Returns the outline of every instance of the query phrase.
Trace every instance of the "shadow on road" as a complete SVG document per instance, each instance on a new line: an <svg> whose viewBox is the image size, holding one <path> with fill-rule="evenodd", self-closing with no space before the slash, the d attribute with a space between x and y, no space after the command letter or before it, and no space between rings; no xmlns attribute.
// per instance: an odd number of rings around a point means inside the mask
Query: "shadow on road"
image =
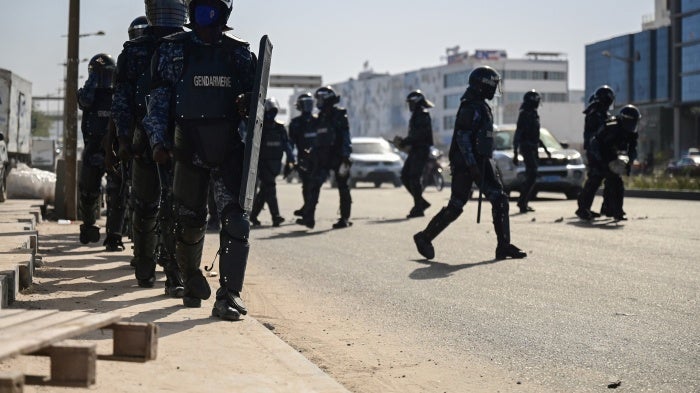
<svg viewBox="0 0 700 393"><path fill-rule="evenodd" d="M278 233L270 236L256 239L257 240L271 240L291 238L295 238L313 236L324 234L335 230L333 229L327 229L318 231L302 230L295 230L291 232L282 233Z"/></svg>
<svg viewBox="0 0 700 393"><path fill-rule="evenodd" d="M393 218L391 219L371 220L367 220L367 224L373 225L382 224L390 224L403 223L409 220L410 219L404 218Z"/></svg>
<svg viewBox="0 0 700 393"><path fill-rule="evenodd" d="M620 221L617 221L611 218L593 220L591 221L585 221L574 217L575 218L570 218L567 224L582 228L590 228L611 230L624 229L624 223Z"/></svg>
<svg viewBox="0 0 700 393"><path fill-rule="evenodd" d="M409 276L409 278L416 280L436 279L449 277L454 273L460 270L481 266L493 264L498 262L507 261L505 260L498 260L494 259L473 263L468 263L456 265L452 265L440 262L430 261L424 259L422 260L413 260L416 262L427 265L427 266L416 269Z"/></svg>

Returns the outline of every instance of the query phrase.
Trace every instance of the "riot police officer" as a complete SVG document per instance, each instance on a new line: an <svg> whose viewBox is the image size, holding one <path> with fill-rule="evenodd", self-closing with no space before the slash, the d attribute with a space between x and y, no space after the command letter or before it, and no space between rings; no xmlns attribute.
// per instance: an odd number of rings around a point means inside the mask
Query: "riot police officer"
<svg viewBox="0 0 700 393"><path fill-rule="evenodd" d="M113 82L115 63L111 56L101 53L92 57L88 65L88 78L82 88L78 92L78 100L79 106L83 113L81 128L84 144L84 149L82 155L82 164L79 183L80 211L83 223L80 227L80 243L85 244L92 242L98 242L100 238L99 227L95 224L99 213L99 201L101 193L101 180L105 173L105 154L102 148L102 141L107 132L111 115L110 108L112 102Z"/></svg>
<svg viewBox="0 0 700 393"><path fill-rule="evenodd" d="M605 125L612 117L608 109L614 104L615 95L613 89L606 85L604 85L596 89L596 90L589 100L589 104L584 111L585 116L584 129L584 146L588 163L588 176L592 175L590 163L592 159L590 151L590 143L592 139ZM585 220L589 220L602 215L608 215L606 200L609 198L609 192L612 187L608 187L606 179L603 199L603 203L601 207L601 213L594 212L589 210L585 211L577 210L576 215Z"/></svg>
<svg viewBox="0 0 700 393"><path fill-rule="evenodd" d="M469 76L467 89L461 99L449 154L451 169L453 175L451 197L447 206L434 216L424 230L414 235L414 241L419 253L427 259L433 259L435 254L432 240L460 215L471 194L472 185L475 181L480 190L491 203L493 223L498 243L495 254L496 259L517 258L525 258L526 254L510 242L509 211L508 197L497 174L495 163L492 157L494 147L493 140L493 116L490 107L486 101L493 99L501 81L500 75L489 66L481 66L474 69Z"/></svg>
<svg viewBox="0 0 700 393"><path fill-rule="evenodd" d="M147 117L143 120L153 151L153 158L158 162L166 162L172 153L175 160L175 171L173 188L176 210L176 257L185 279L183 304L187 307L197 307L212 294L209 285L200 268L206 225L208 183L213 179L216 202L221 220L219 260L220 281L211 315L227 320L236 320L248 312L240 297L248 258L250 225L247 214L239 204L244 162L244 144L237 127L242 119L236 104L238 96L253 91L257 58L251 53L248 43L223 33L231 29L226 24L232 10L232 0L190 0L188 7L191 31L167 36L154 55L153 66L154 72ZM175 124L174 140L168 139L169 125L171 118Z"/></svg>
<svg viewBox="0 0 700 393"><path fill-rule="evenodd" d="M624 174L629 175L632 163L637 157L637 146L638 134L636 129L641 116L639 111L634 105L627 105L620 110L617 116L608 121L603 127L591 140L589 146L589 174L578 202L578 209L576 214L582 219L589 220L593 217L587 216L582 217L579 213L589 211L595 195L603 180L606 180L606 189L609 188L608 201L609 214L617 221L626 219L623 209L624 185L620 175ZM627 155L626 161L622 161L619 157L620 151Z"/></svg>
<svg viewBox="0 0 700 393"><path fill-rule="evenodd" d="M120 161L117 154L119 147L114 122L110 122L110 126L103 142L103 147L105 151L105 165L107 169L106 201L107 207L107 216L106 225L108 233L104 243L107 251L118 251L123 250L122 235L124 230L129 231L130 218L125 222L126 215L131 213L126 212L130 180L130 160ZM148 26L147 16L139 16L130 23L128 30L129 40L133 40L143 35L144 31Z"/></svg>
<svg viewBox="0 0 700 393"><path fill-rule="evenodd" d="M182 297L184 289L181 275L175 258L174 221L171 198L172 169L169 162L164 162L159 166L153 161L151 150L142 120L146 114L146 99L151 83L151 59L160 39L171 34L183 31L182 27L187 17L187 7L184 0L145 0L146 15L150 25L144 29L142 35L125 43L124 48L118 59L114 102L112 107L119 141L119 155L124 162L131 161L131 195L133 246L135 276L139 286L147 288L154 286L156 261L163 267L166 276L165 293L172 297ZM172 125L168 125L167 137L172 139Z"/></svg>
<svg viewBox="0 0 700 393"><path fill-rule="evenodd" d="M294 216L303 216L303 213L308 203L311 186L311 170L312 172L311 152L316 136L316 125L317 119L313 113L314 101L311 93L305 93L297 97L296 104L296 108L301 114L291 120L289 127L289 137L292 147L296 147L297 153L297 164L295 168L301 179L303 203L302 207L294 212Z"/></svg>
<svg viewBox="0 0 700 393"><path fill-rule="evenodd" d="M528 204L534 192L535 185L537 174L539 153L538 148L543 147L546 155L551 158L551 154L540 138L540 121L537 109L541 101L541 95L533 89L524 95L520 110L513 142L514 155L513 158L513 163L517 166L519 162L519 154L523 155L523 161L525 165L525 172L526 178L521 186L519 198L517 204L521 213L526 213L534 211Z"/></svg>
<svg viewBox="0 0 700 393"><path fill-rule="evenodd" d="M250 216L251 225L260 226L258 216L264 205L267 204L272 218L272 226L277 227L286 220L280 215L277 197L275 179L281 172L281 162L283 153L286 154L286 167L291 168L295 165L293 152L288 140L287 132L283 124L275 120L279 110L279 104L275 98L267 98L265 102L265 108L258 165L258 177L259 189L254 199Z"/></svg>
<svg viewBox="0 0 700 393"><path fill-rule="evenodd" d="M408 94L406 99L411 113L409 124L408 134L406 138L396 137L395 142L399 148L408 150L408 156L401 171L401 179L405 187L414 199L414 205L406 218L424 217L424 211L431 205L422 197L423 189L421 178L430 154L430 148L433 144L432 123L428 108L434 107L433 103L428 100L420 90L415 90Z"/></svg>

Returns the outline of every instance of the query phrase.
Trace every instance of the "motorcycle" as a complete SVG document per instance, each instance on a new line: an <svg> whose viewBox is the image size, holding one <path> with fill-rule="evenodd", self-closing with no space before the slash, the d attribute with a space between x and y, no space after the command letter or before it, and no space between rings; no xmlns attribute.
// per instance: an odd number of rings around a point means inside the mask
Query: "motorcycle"
<svg viewBox="0 0 700 393"><path fill-rule="evenodd" d="M425 165L421 179L421 184L424 189L430 186L434 186L438 191L442 191L445 185L444 174L444 169L439 161L442 156L442 152L438 149L434 147L431 147L427 163Z"/></svg>

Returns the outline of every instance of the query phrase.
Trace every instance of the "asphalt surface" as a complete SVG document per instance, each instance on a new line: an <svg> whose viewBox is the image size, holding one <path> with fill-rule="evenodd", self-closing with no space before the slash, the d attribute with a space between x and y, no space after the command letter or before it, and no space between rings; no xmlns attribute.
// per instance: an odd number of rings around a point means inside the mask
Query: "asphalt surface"
<svg viewBox="0 0 700 393"><path fill-rule="evenodd" d="M415 250L412 238L449 199L449 188L440 193L429 189L425 196L432 204L427 217L409 220L403 218L412 204L406 191L386 185L380 189L362 188L352 190L354 227L342 230L329 229L337 216L338 193L328 188L323 188L315 230L309 231L293 224L275 228L265 227L252 231L250 274L278 280L281 286L300 288L289 295L292 302L308 301L329 315L349 315L370 332L384 332L418 351L447 359L478 358L522 380L538 391L596 392L609 389L607 385L620 380L619 391L640 392L700 392L700 267L697 254L700 249L700 201L625 198L625 207L629 220L618 224L606 219L584 224L574 217L575 201L567 201L559 194L540 194L545 198L531 203L537 212L524 215L516 213L515 202L511 201L512 242L529 253L525 260L494 261L495 240L490 217L490 204L484 205L481 225L475 224L476 201L469 202L462 216L435 240L436 259L425 262ZM300 187L296 184L279 184L278 194L283 214L290 220L292 211L300 206ZM267 210L259 216L264 225L270 221ZM302 337L286 337L291 344ZM330 369L331 375L343 372Z"/></svg>

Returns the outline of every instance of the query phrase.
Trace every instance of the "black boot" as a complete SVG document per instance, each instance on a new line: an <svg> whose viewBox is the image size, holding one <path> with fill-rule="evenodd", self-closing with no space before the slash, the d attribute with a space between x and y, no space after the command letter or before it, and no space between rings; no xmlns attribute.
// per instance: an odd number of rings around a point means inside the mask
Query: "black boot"
<svg viewBox="0 0 700 393"><path fill-rule="evenodd" d="M333 229L340 229L349 227L353 225L354 224L347 219L341 218L336 222L336 223L332 225Z"/></svg>
<svg viewBox="0 0 700 393"><path fill-rule="evenodd" d="M124 251L125 247L122 241L122 236L116 233L112 233L107 235L103 244L108 252L115 252Z"/></svg>
<svg viewBox="0 0 700 393"><path fill-rule="evenodd" d="M184 284L183 280L182 275L177 264L173 261L170 261L163 266L166 277L165 286L165 295L174 298L183 298L184 294Z"/></svg>
<svg viewBox="0 0 700 393"><path fill-rule="evenodd" d="M207 300L211 294L211 289L206 279L200 269L186 273L186 280L184 284L183 301L184 307L197 308L201 307L201 300Z"/></svg>
<svg viewBox="0 0 700 393"><path fill-rule="evenodd" d="M414 236L414 241L419 253L423 256L428 259L434 258L434 249L431 242L435 238L452 222L457 219L462 212L462 209L449 205L441 209L431 220L425 229Z"/></svg>
<svg viewBox="0 0 700 393"><path fill-rule="evenodd" d="M280 216L277 216L272 218L272 226L275 227L279 227L285 220L284 218Z"/></svg>
<svg viewBox="0 0 700 393"><path fill-rule="evenodd" d="M424 258L429 259L434 259L435 254L434 248L431 242L423 232L419 232L414 235L413 239L418 251Z"/></svg>
<svg viewBox="0 0 700 393"><path fill-rule="evenodd" d="M80 227L80 234L79 239L82 244L94 243L99 242L100 236L100 232L99 234L100 227L96 225L91 225L82 224Z"/></svg>
<svg viewBox="0 0 700 393"><path fill-rule="evenodd" d="M496 249L495 256L496 260L503 260L508 258L515 259L520 259L524 258L528 255L517 247L511 244L506 244L504 245L498 245Z"/></svg>
<svg viewBox="0 0 700 393"><path fill-rule="evenodd" d="M235 321L239 320L241 315L247 315L247 308L240 297L240 293L226 289L225 287L220 287L216 293L216 301L212 310L212 316L217 317L223 320Z"/></svg>

